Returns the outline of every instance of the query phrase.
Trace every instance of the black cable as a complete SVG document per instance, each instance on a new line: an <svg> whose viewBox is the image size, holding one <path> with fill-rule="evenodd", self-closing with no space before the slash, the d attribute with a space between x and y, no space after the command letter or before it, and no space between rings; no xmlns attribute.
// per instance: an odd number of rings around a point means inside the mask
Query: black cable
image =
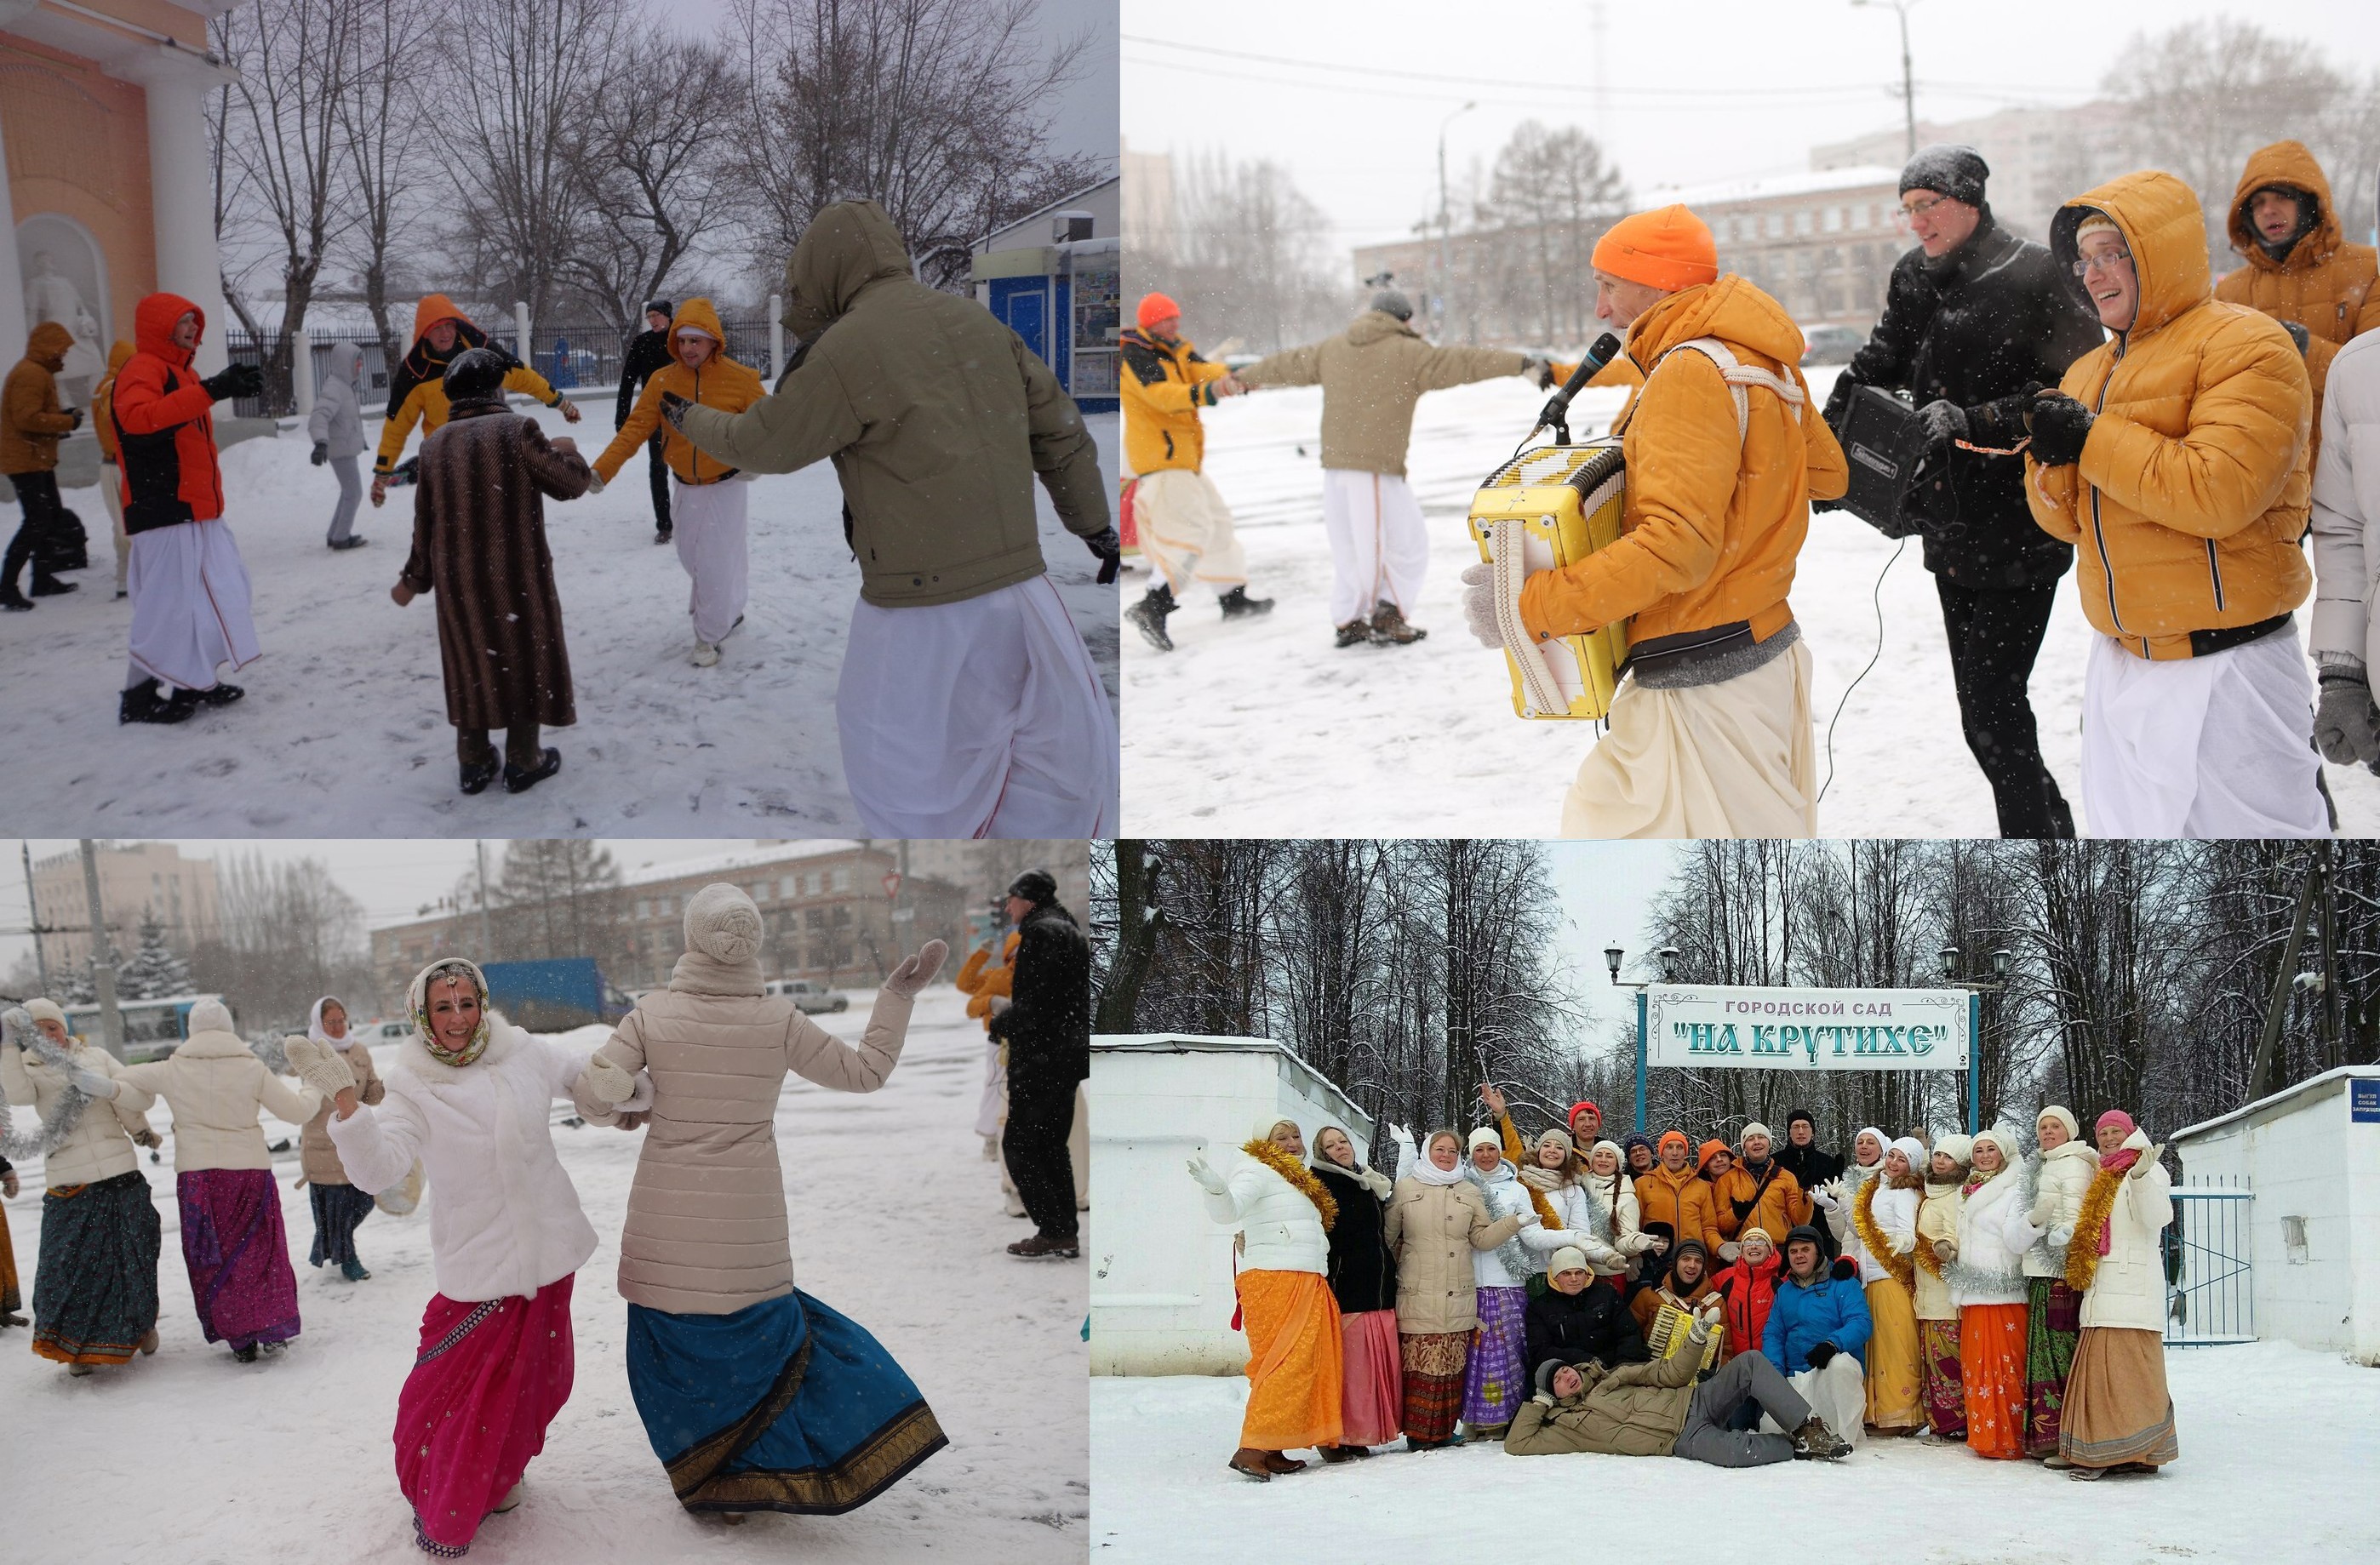
<svg viewBox="0 0 2380 1565"><path fill-rule="evenodd" d="M1834 769L1833 743L1835 728L1852 693L1880 660L1885 639L1885 623L1881 609L1881 588L1886 577L1905 549L1909 535L1905 535L1897 542L1895 550L1876 579L1872 596L1876 616L1877 629L1876 648L1868 663L1846 688L1829 722L1827 739L1828 772L1816 802L1822 803L1831 783Z"/></svg>

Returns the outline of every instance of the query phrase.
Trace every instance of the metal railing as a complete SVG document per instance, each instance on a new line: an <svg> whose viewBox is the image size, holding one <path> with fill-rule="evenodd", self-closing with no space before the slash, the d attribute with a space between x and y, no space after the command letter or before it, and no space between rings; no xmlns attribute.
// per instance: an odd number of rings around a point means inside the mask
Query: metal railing
<svg viewBox="0 0 2380 1565"><path fill-rule="evenodd" d="M2253 1195L2243 1178L2236 1183L2228 1178L2172 1188L2174 1220L2166 1234L2167 1316L2163 1341L2169 1346L2216 1345L2254 1341L2251 1219Z"/></svg>

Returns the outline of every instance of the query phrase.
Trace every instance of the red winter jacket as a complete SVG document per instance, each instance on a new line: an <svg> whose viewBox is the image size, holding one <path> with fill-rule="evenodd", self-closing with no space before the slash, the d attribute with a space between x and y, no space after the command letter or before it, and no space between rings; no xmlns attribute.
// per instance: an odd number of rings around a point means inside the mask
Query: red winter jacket
<svg viewBox="0 0 2380 1565"><path fill-rule="evenodd" d="M224 513L222 483L212 431L212 400L192 369L193 351L173 342L173 329L184 313L196 314L201 338L205 326L203 312L188 300L162 292L143 297L135 308L135 353L115 376L110 408L120 453L125 530L129 535L182 523L217 518Z"/></svg>
<svg viewBox="0 0 2380 1565"><path fill-rule="evenodd" d="M1712 1285L1723 1291L1726 1343L1729 1356L1760 1351L1767 1318L1776 1295L1781 1267L1780 1256L1773 1249L1766 1260L1756 1268L1742 1257L1712 1277Z"/></svg>

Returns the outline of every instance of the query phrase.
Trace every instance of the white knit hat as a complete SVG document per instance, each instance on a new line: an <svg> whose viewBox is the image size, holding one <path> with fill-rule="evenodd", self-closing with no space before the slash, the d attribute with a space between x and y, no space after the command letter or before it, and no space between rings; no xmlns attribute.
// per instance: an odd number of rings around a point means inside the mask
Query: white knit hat
<svg viewBox="0 0 2380 1565"><path fill-rule="evenodd" d="M2079 1123L2070 1110L2062 1106L2053 1104L2044 1108L2036 1117L2036 1128L2042 1121L2055 1119L2065 1128L2069 1141L2080 1139Z"/></svg>
<svg viewBox="0 0 2380 1565"><path fill-rule="evenodd" d="M1977 1134L1971 1141L1967 1161L1972 1162L1973 1146L1989 1141L2001 1155L2003 1170L2012 1168L2023 1159L2022 1140L2012 1128L2003 1125L1995 1125Z"/></svg>
<svg viewBox="0 0 2380 1565"><path fill-rule="evenodd" d="M1547 1274L1550 1279L1569 1270L1591 1271L1585 1254L1577 1246L1566 1245L1553 1251L1547 1264Z"/></svg>
<svg viewBox="0 0 2380 1565"><path fill-rule="evenodd" d="M1949 1156L1956 1163L1964 1166L1972 1162L1973 1138L1961 1133L1952 1133L1937 1137L1933 1151Z"/></svg>
<svg viewBox="0 0 2380 1565"><path fill-rule="evenodd" d="M23 1008L37 1023L43 1020L54 1021L64 1026L67 1021L64 1012L56 1002L46 998L34 998L24 1002Z"/></svg>
<svg viewBox="0 0 2380 1565"><path fill-rule="evenodd" d="M1902 1136L1890 1141L1887 1151L1898 1150L1903 1155L1912 1174L1923 1176L1926 1172L1929 1161L1927 1150L1924 1144L1914 1136Z"/></svg>
<svg viewBox="0 0 2380 1565"><path fill-rule="evenodd" d="M738 888L722 882L707 885L687 900L683 923L686 947L724 964L740 964L755 960L761 943L762 925L759 910L749 896Z"/></svg>
<svg viewBox="0 0 2380 1565"><path fill-rule="evenodd" d="M191 1006L188 1018L188 1032L192 1037L202 1032L232 1032L234 1028L232 1016L227 1008L220 1001L205 1000Z"/></svg>
<svg viewBox="0 0 2380 1565"><path fill-rule="evenodd" d="M1745 1124L1739 1139L1739 1145L1755 1134L1773 1142L1777 1138L1766 1124L1755 1122Z"/></svg>
<svg viewBox="0 0 2380 1565"><path fill-rule="evenodd" d="M1501 1143L1500 1134L1491 1127L1480 1126L1471 1132L1466 1143L1466 1151L1472 1151L1483 1145L1496 1146L1500 1154Z"/></svg>
<svg viewBox="0 0 2380 1565"><path fill-rule="evenodd" d="M1303 1140L1303 1131L1293 1115L1271 1111L1260 1115L1255 1125L1251 1139L1261 1142L1269 1140L1274 1129L1285 1122L1298 1128Z"/></svg>
<svg viewBox="0 0 2380 1565"><path fill-rule="evenodd" d="M1574 1151L1574 1145L1568 1132L1559 1127L1552 1127L1541 1133L1532 1145L1533 1149L1542 1149L1548 1142L1558 1144L1566 1152Z"/></svg>

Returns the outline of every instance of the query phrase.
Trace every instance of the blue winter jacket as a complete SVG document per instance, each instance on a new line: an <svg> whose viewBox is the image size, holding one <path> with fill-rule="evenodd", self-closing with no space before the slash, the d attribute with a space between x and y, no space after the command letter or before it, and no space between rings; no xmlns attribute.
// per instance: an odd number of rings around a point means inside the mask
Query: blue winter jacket
<svg viewBox="0 0 2380 1565"><path fill-rule="evenodd" d="M1790 1376L1809 1368L1808 1350L1826 1341L1864 1364L1864 1346L1872 1332L1872 1321L1861 1284L1855 1280L1840 1280L1822 1271L1818 1280L1806 1286L1786 1277L1779 1280L1763 1335L1762 1353L1784 1374Z"/></svg>

